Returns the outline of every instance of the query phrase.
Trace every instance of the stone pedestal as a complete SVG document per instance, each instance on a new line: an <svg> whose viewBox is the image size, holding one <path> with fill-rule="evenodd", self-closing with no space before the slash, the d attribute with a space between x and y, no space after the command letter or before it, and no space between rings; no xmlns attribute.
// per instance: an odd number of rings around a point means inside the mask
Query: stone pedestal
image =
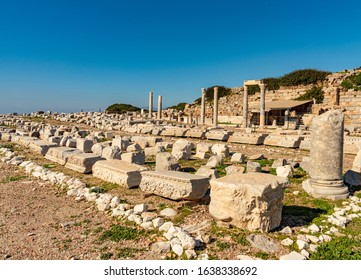
<svg viewBox="0 0 361 280"><path fill-rule="evenodd" d="M312 124L310 156L311 160L310 171L310 179L303 182L303 188L311 195L318 198L339 199L345 199L349 196L348 188L344 185L342 177L343 147L343 140L344 116L342 112L338 110L331 110L313 119Z"/></svg>

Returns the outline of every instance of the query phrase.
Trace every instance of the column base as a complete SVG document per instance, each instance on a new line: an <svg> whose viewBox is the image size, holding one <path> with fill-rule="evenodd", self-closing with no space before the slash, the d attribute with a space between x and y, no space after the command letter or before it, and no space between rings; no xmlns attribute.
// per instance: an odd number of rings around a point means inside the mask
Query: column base
<svg viewBox="0 0 361 280"><path fill-rule="evenodd" d="M305 191L312 196L316 198L325 198L333 200L338 200L345 199L349 196L349 192L347 187L344 185L343 180L327 181L322 180L308 179L302 183L302 186Z"/></svg>

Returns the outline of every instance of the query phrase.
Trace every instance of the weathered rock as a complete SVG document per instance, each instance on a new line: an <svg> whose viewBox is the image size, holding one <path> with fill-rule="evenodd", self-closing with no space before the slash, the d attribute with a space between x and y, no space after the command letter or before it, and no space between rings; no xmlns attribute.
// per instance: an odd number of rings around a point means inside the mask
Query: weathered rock
<svg viewBox="0 0 361 280"><path fill-rule="evenodd" d="M238 227L246 228L251 231L258 230L265 232L269 231L279 226L281 221L282 207L283 203L284 189L289 186L288 180L284 178L278 177L273 175L260 173L255 176L250 172L245 174L238 174L228 175L222 178L211 181L211 201L209 207L210 214L217 219L229 222Z"/></svg>
<svg viewBox="0 0 361 280"><path fill-rule="evenodd" d="M207 166L209 167L214 168L218 166L223 164L223 156L219 155L214 155L216 156L211 156L208 161L206 165Z"/></svg>
<svg viewBox="0 0 361 280"><path fill-rule="evenodd" d="M278 159L274 160L274 161L272 165L272 168L276 168L280 166L283 166L287 164L287 160L285 159Z"/></svg>
<svg viewBox="0 0 361 280"><path fill-rule="evenodd" d="M122 160L129 163L135 164L144 165L145 161L145 157L144 153L140 152L129 152L121 154L121 160Z"/></svg>
<svg viewBox="0 0 361 280"><path fill-rule="evenodd" d="M160 216L164 217L171 218L177 215L177 211L171 208L166 208L162 210L159 213ZM171 226L173 224L171 223L166 223L163 225L169 226L167 225Z"/></svg>
<svg viewBox="0 0 361 280"><path fill-rule="evenodd" d="M245 155L240 153L234 153L231 158L231 162L240 163L244 163L245 159Z"/></svg>
<svg viewBox="0 0 361 280"><path fill-rule="evenodd" d="M139 165L133 164L120 160L103 160L95 163L93 167L93 176L112 183L118 184L125 187L129 188L139 186L141 179L141 171L146 171L147 168Z"/></svg>
<svg viewBox="0 0 361 280"><path fill-rule="evenodd" d="M170 252L171 248L170 242L156 242L151 245L151 250L159 254L162 254Z"/></svg>
<svg viewBox="0 0 361 280"><path fill-rule="evenodd" d="M148 193L152 193L157 195L175 200L181 200L179 199L190 200L197 200L202 198L205 194L208 188L210 179L192 174L175 171L146 171L142 173L142 178L141 182L140 187L144 192Z"/></svg>
<svg viewBox="0 0 361 280"><path fill-rule="evenodd" d="M299 253L298 252L292 251L291 253L284 255L283 255L278 259L283 260L306 260L306 257Z"/></svg>
<svg viewBox="0 0 361 280"><path fill-rule="evenodd" d="M290 179L291 178L292 178L294 173L293 169L291 165L285 165L283 166L278 166L276 169L277 176L278 176Z"/></svg>
<svg viewBox="0 0 361 280"><path fill-rule="evenodd" d="M156 156L156 165L155 170L158 171L176 171L180 170L180 166L177 160L171 153L165 152L163 153L158 153Z"/></svg>
<svg viewBox="0 0 361 280"><path fill-rule="evenodd" d="M227 175L235 174L240 173L244 173L245 171L245 167L241 166L232 165L225 168L225 170Z"/></svg>
<svg viewBox="0 0 361 280"><path fill-rule="evenodd" d="M173 145L172 151L172 155L178 160L182 159L186 160L190 158L191 156L191 152L194 147L193 143L189 141L181 139L179 140L177 140Z"/></svg>
<svg viewBox="0 0 361 280"><path fill-rule="evenodd" d="M260 163L256 162L248 161L246 166L247 172L247 173L254 172L262 172Z"/></svg>
<svg viewBox="0 0 361 280"><path fill-rule="evenodd" d="M229 147L225 144L214 144L211 149L213 154L218 155L225 157L228 157L229 155Z"/></svg>
<svg viewBox="0 0 361 280"><path fill-rule="evenodd" d="M264 252L269 253L276 253L282 250L282 247L275 241L269 237L262 235L251 234L251 235L247 237L247 240L250 242L252 246Z"/></svg>
<svg viewBox="0 0 361 280"><path fill-rule="evenodd" d="M121 157L121 151L119 147L115 146L108 146L110 147L105 147L102 151L102 157L109 160L110 159L118 159L118 161Z"/></svg>
<svg viewBox="0 0 361 280"><path fill-rule="evenodd" d="M219 178L219 176L218 172L210 167L206 166L201 166L197 171L195 174L195 175L207 177L210 179L214 179Z"/></svg>
<svg viewBox="0 0 361 280"><path fill-rule="evenodd" d="M80 154L72 155L67 158L67 163L66 161L65 167L76 171L82 173L91 173L93 165L98 161L103 160L101 157L94 155L90 153L82 153Z"/></svg>
<svg viewBox="0 0 361 280"><path fill-rule="evenodd" d="M93 142L93 141L81 138L77 138L76 141L76 148L81 151L85 153L91 153L92 151L91 149L94 143Z"/></svg>
<svg viewBox="0 0 361 280"><path fill-rule="evenodd" d="M50 147L48 151L45 156L45 158L54 162L56 162L62 165L65 165L69 156L79 154L81 153L81 151L77 149L65 147Z"/></svg>

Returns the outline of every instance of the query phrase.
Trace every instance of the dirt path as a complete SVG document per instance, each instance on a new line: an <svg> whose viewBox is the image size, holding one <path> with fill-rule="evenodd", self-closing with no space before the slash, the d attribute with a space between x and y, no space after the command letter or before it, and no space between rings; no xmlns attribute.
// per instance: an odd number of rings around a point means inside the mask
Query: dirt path
<svg viewBox="0 0 361 280"><path fill-rule="evenodd" d="M14 259L18 260L25 259L96 259L114 256L126 247L128 254L119 255L125 257L129 255L133 259L141 258L148 259L161 258L144 251L148 246L149 242L146 237L139 240L133 240L117 242L107 241L100 242L99 238L104 230L109 228L115 222L110 216L100 212L91 204L84 202L77 202L68 197L54 186L37 180L14 167L0 162L0 258L5 259ZM142 254L132 253L141 250Z"/></svg>

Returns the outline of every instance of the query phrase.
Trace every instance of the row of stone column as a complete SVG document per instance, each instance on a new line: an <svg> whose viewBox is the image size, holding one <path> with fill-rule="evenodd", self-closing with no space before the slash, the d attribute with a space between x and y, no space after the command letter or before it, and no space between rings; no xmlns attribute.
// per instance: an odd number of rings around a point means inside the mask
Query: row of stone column
<svg viewBox="0 0 361 280"><path fill-rule="evenodd" d="M149 92L149 112L148 117L151 118L152 118L153 108L153 92ZM158 97L158 104L157 119L161 119L162 115L162 97L160 94Z"/></svg>

